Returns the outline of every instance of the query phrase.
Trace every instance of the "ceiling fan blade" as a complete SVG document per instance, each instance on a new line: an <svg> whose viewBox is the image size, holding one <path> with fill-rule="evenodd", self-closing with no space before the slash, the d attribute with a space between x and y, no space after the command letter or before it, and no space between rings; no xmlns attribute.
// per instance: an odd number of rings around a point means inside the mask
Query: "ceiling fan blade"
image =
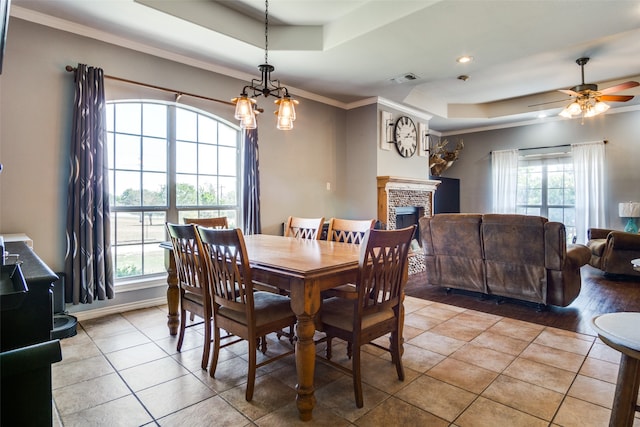
<svg viewBox="0 0 640 427"><path fill-rule="evenodd" d="M607 88L600 91L600 93L604 95L617 92L638 86L640 85L640 83L633 81L629 81L624 83Z"/></svg>
<svg viewBox="0 0 640 427"><path fill-rule="evenodd" d="M625 102L630 100L634 98L634 96L626 95L603 95L598 97L599 101L620 102Z"/></svg>
<svg viewBox="0 0 640 427"><path fill-rule="evenodd" d="M580 96L580 94L572 90L557 90L560 92L567 94L571 96L576 96L574 97Z"/></svg>

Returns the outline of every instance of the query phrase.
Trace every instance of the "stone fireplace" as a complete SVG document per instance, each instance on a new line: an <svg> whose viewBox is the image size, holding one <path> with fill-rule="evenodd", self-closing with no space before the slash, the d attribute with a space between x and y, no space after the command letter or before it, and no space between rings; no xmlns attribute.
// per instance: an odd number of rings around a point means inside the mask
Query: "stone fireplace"
<svg viewBox="0 0 640 427"><path fill-rule="evenodd" d="M396 229L399 223L401 227L410 225L407 221L414 222L408 218L415 218L416 226L418 216L431 216L433 212L433 202L435 192L440 181L411 178L406 178L387 176L378 176L377 181L377 199L378 205L377 214L380 221L385 223L387 229ZM409 274L413 274L424 270L424 260L420 249L416 249L409 257ZM419 242L419 235L415 236Z"/></svg>

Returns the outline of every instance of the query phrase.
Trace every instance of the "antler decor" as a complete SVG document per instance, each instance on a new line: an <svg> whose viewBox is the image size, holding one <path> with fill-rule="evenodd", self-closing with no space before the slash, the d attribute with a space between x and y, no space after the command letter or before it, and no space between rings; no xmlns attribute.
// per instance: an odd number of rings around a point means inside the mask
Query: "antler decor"
<svg viewBox="0 0 640 427"><path fill-rule="evenodd" d="M453 151L446 151L445 147L448 143L448 139L443 141L438 142L432 150L429 159L429 165L432 176L439 176L452 165L458 158L459 154L464 147L463 139L459 141Z"/></svg>

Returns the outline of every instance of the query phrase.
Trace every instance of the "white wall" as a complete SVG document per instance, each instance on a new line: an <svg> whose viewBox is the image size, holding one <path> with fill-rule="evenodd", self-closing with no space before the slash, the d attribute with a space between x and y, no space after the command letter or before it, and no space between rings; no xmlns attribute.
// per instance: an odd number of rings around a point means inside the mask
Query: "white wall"
<svg viewBox="0 0 640 427"><path fill-rule="evenodd" d="M464 141L465 147L458 160L443 176L459 178L461 190L461 212L491 212L491 181L490 152L496 150L550 146L608 139L605 149L606 162L605 181L607 227L623 230L625 221L618 217L618 203L624 201L640 201L640 111L629 112L603 115L588 119L581 125L581 119L544 121L539 124L449 136L450 140L456 141L461 137Z"/></svg>

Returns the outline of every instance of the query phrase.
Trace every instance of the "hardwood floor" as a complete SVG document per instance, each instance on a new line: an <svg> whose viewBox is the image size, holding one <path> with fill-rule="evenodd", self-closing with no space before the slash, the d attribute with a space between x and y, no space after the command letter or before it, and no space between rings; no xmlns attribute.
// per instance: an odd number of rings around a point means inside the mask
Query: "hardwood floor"
<svg viewBox="0 0 640 427"><path fill-rule="evenodd" d="M626 311L640 311L640 278L623 278L617 279L605 278L600 271L586 264L582 269L582 289L577 299L569 307L556 307L550 306L547 311L537 311L538 305L516 300L506 300L501 303L495 298L483 300L479 294L455 290L447 294L443 288L426 285L424 272L410 276L406 288L407 295L488 313L586 334L595 335L590 325L591 319L595 316L604 313Z"/></svg>

